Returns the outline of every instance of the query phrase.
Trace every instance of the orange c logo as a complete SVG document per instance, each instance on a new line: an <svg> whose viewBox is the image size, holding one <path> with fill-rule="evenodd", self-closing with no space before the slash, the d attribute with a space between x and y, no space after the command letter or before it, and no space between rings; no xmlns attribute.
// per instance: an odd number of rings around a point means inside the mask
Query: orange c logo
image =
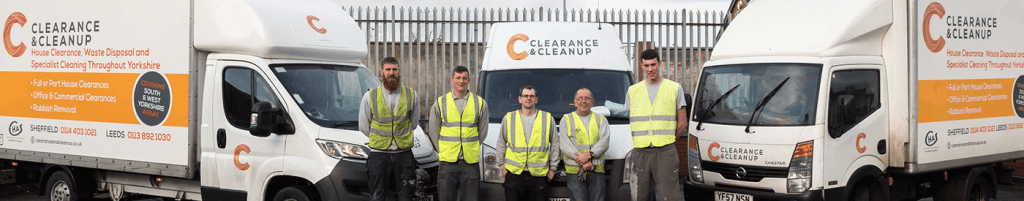
<svg viewBox="0 0 1024 201"><path fill-rule="evenodd" d="M528 36L524 34L517 34L513 36L512 36L509 41L507 45L507 53L512 59L517 60L521 60L525 59L528 55L528 53L524 51L522 52L515 52L514 48L513 48L516 41L521 41L525 42L529 40Z"/></svg>
<svg viewBox="0 0 1024 201"><path fill-rule="evenodd" d="M27 18L23 14L19 12L14 12L8 18L5 23L3 34L3 42L7 53L13 57L18 57L22 55L27 48L22 41L19 45L14 45L11 41L10 35L11 29L14 24L19 24L22 28L27 21Z"/></svg>
<svg viewBox="0 0 1024 201"><path fill-rule="evenodd" d="M720 148L720 147L719 143L715 142L712 142L709 146L708 150L708 154L709 158L710 159L715 162L717 162L719 159L720 161L720 156L716 156L712 155L712 150L716 148Z"/></svg>
<svg viewBox="0 0 1024 201"><path fill-rule="evenodd" d="M243 171L249 169L250 166L249 163L241 163L239 159L240 153L244 151L245 152L250 154L251 150L248 146L244 144L240 144L235 148L234 155L234 164L238 169Z"/></svg>
<svg viewBox="0 0 1024 201"><path fill-rule="evenodd" d="M863 146L860 145L860 143L861 139L865 139L866 137L867 136L863 133L859 133L856 140L856 149L859 153L863 153L865 152L867 148Z"/></svg>
<svg viewBox="0 0 1024 201"><path fill-rule="evenodd" d="M307 21L310 27L318 33L322 34L326 34L327 32L327 30L323 28L319 28L314 25L313 22L314 21L319 21L319 17L318 19L317 17L310 15L307 16Z"/></svg>
<svg viewBox="0 0 1024 201"><path fill-rule="evenodd" d="M924 12L923 27L923 32L925 44L932 53L938 53L944 47L945 41L941 36L937 39L933 39L930 33L930 20L932 15L935 15L941 18L945 14L944 7L940 4L936 2L933 2L927 6Z"/></svg>

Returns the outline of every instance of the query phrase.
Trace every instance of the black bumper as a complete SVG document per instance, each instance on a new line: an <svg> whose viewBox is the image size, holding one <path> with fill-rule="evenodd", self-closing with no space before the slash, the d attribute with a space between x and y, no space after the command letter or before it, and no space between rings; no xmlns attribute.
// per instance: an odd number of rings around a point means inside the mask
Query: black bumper
<svg viewBox="0 0 1024 201"><path fill-rule="evenodd" d="M320 196L324 201L343 200L370 200L369 192L367 168L365 163L361 163L349 161L341 160L334 168L328 176L315 183L316 188L320 192ZM428 180L422 182L424 190L427 196L433 196L437 201L437 184L436 180L437 174L437 166L424 169L430 175Z"/></svg>
<svg viewBox="0 0 1024 201"><path fill-rule="evenodd" d="M685 179L684 188L685 201L715 200L715 192L717 191L751 195L753 200L762 201L819 201L823 200L822 190L810 190L801 194L783 194L753 190L712 186L700 185L692 183L687 176Z"/></svg>

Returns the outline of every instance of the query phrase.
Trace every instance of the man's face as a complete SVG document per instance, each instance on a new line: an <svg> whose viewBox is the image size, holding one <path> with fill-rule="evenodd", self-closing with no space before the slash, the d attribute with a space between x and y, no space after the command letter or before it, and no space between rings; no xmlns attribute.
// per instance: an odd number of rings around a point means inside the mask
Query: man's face
<svg viewBox="0 0 1024 201"><path fill-rule="evenodd" d="M397 89L400 84L400 74L399 69L397 64L383 63L380 73L381 79L386 89L393 90Z"/></svg>
<svg viewBox="0 0 1024 201"><path fill-rule="evenodd" d="M580 89L576 94L574 101L574 103L577 108L577 112L580 113L589 112L594 102L591 92L588 90Z"/></svg>
<svg viewBox="0 0 1024 201"><path fill-rule="evenodd" d="M469 74L468 72L463 72L459 73L454 73L452 77L450 78L452 84L455 91L465 91L468 89L468 85L470 81Z"/></svg>
<svg viewBox="0 0 1024 201"><path fill-rule="evenodd" d="M660 62L656 59L651 59L649 60L645 59L641 59L641 66L644 70L646 79L653 80L659 78L660 78L659 72Z"/></svg>
<svg viewBox="0 0 1024 201"><path fill-rule="evenodd" d="M524 89L526 90L522 90L522 92L520 96L519 97L519 101L522 105L522 108L527 109L533 109L538 100L538 98L534 89Z"/></svg>

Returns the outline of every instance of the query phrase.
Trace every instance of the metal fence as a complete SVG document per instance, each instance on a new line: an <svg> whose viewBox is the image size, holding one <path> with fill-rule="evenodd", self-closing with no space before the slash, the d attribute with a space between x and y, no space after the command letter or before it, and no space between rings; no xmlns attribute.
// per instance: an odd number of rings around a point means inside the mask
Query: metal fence
<svg viewBox="0 0 1024 201"><path fill-rule="evenodd" d="M657 49L663 62L661 72L663 77L684 84L686 93L692 93L699 67L708 59L716 41L719 32L725 28L724 11L663 10L579 9L565 10L542 8L486 8L360 7L346 7L346 11L353 17L365 33L368 40L369 53L364 63L376 74L383 58L391 55L401 60L403 84L413 88L419 93L421 108L425 108L433 104L437 97L450 91L451 87L448 78L452 68L465 65L476 76L482 62L490 25L497 22L538 21L567 22L597 22L608 23L618 29L624 52L631 60L636 80L643 80L643 72L639 67L639 53L647 49ZM475 83L471 83L470 90L476 90ZM426 115L426 109L421 114Z"/></svg>

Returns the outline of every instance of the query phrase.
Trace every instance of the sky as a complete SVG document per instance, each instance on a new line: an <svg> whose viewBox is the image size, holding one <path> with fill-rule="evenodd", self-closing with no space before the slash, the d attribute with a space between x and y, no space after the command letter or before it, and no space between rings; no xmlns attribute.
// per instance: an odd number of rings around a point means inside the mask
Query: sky
<svg viewBox="0 0 1024 201"><path fill-rule="evenodd" d="M330 0L343 7L356 6L375 6L422 7L491 8L536 8L540 7L549 8L563 8L563 2L565 8L572 9L667 9L709 10L724 11L729 5L729 0L566 0L562 1L556 0Z"/></svg>

